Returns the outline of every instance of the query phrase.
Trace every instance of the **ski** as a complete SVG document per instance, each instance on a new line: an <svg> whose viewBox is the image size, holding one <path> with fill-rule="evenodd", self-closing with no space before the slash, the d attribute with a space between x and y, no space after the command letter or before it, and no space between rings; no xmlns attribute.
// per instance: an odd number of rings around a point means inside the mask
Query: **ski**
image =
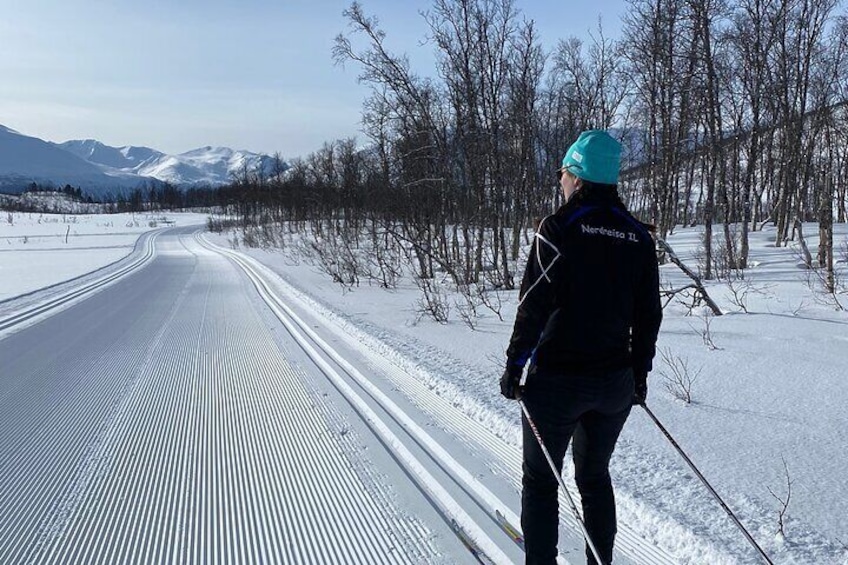
<svg viewBox="0 0 848 565"><path fill-rule="evenodd" d="M494 563L481 549L467 534L459 525L455 519L451 519L451 527L462 542L477 560L477 561L483 565L495 565Z"/></svg>
<svg viewBox="0 0 848 565"><path fill-rule="evenodd" d="M511 524L499 510L496 510L495 513L497 522L501 528L523 552L525 549L524 538L521 532Z"/></svg>

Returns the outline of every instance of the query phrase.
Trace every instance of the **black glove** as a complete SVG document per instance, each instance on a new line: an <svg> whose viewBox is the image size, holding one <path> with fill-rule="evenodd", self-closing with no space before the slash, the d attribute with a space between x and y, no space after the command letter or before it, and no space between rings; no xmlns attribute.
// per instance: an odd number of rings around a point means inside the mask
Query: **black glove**
<svg viewBox="0 0 848 565"><path fill-rule="evenodd" d="M647 372L645 371L634 370L634 379L635 387L632 402L633 405L643 405L646 403L647 391Z"/></svg>
<svg viewBox="0 0 848 565"><path fill-rule="evenodd" d="M500 389L501 393L505 398L515 400L521 397L521 390L520 383L523 373L523 367L509 364L500 379Z"/></svg>

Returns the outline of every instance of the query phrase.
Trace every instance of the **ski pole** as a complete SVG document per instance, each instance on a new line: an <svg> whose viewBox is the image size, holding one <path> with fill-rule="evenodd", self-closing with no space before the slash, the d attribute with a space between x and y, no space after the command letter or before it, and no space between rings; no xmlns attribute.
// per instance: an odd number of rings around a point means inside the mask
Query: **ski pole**
<svg viewBox="0 0 848 565"><path fill-rule="evenodd" d="M666 429L659 421L645 403L640 404L648 415L701 481L744 535L748 541L757 551L762 559L769 565L773 565L773 563L761 547L756 542L751 535L698 469Z"/></svg>
<svg viewBox="0 0 848 565"><path fill-rule="evenodd" d="M518 398L519 403L529 425L550 467L560 486L565 494L573 515L577 520L584 538L588 545L595 559L599 565L606 563L600 558L599 553L590 536L587 530L584 522L560 474L557 469L549 452L546 447L540 434L523 400Z"/></svg>

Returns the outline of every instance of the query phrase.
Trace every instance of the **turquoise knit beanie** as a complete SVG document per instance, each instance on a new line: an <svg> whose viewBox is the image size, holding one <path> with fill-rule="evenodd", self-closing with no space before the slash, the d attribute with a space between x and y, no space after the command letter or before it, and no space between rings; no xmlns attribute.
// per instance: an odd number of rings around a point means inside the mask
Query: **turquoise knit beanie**
<svg viewBox="0 0 848 565"><path fill-rule="evenodd" d="M589 130L581 133L577 140L570 146L562 160L562 170L566 170L577 177L592 182L603 184L617 184L620 166L621 144L605 131L601 130Z"/></svg>

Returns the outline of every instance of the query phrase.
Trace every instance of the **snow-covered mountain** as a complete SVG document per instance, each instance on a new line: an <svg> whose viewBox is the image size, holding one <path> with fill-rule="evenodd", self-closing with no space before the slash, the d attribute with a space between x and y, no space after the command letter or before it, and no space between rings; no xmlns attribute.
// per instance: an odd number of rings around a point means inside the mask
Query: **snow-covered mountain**
<svg viewBox="0 0 848 565"><path fill-rule="evenodd" d="M162 152L146 147L127 146L118 148L112 147L92 139L86 140L73 140L58 144L58 147L70 152L91 163L119 170L130 170L138 175L138 169L164 155Z"/></svg>
<svg viewBox="0 0 848 565"><path fill-rule="evenodd" d="M170 155L149 147L137 146L112 147L92 139L67 141L63 143L53 143L29 136L0 125L0 189L13 192L23 191L30 183L77 186L94 195L110 192L125 192L140 186L166 182L182 187L206 185L213 186L225 184L247 172L261 171L269 175L274 169L274 159L267 155L221 147L204 147L175 155Z"/></svg>
<svg viewBox="0 0 848 565"><path fill-rule="evenodd" d="M57 186L70 184L96 194L110 191L119 192L133 188L148 179L118 171L109 172L62 149L53 144L34 137L27 136L9 128L0 125L0 189L16 192L20 191L33 182L40 184L52 183Z"/></svg>
<svg viewBox="0 0 848 565"><path fill-rule="evenodd" d="M94 140L70 140L57 146L99 167L106 173L117 172L153 178L180 186L195 185L217 185L226 184L246 170L250 172L260 170L270 174L274 159L266 155L222 147L213 147L207 146L176 155L171 155L146 147L131 146L111 147Z"/></svg>

